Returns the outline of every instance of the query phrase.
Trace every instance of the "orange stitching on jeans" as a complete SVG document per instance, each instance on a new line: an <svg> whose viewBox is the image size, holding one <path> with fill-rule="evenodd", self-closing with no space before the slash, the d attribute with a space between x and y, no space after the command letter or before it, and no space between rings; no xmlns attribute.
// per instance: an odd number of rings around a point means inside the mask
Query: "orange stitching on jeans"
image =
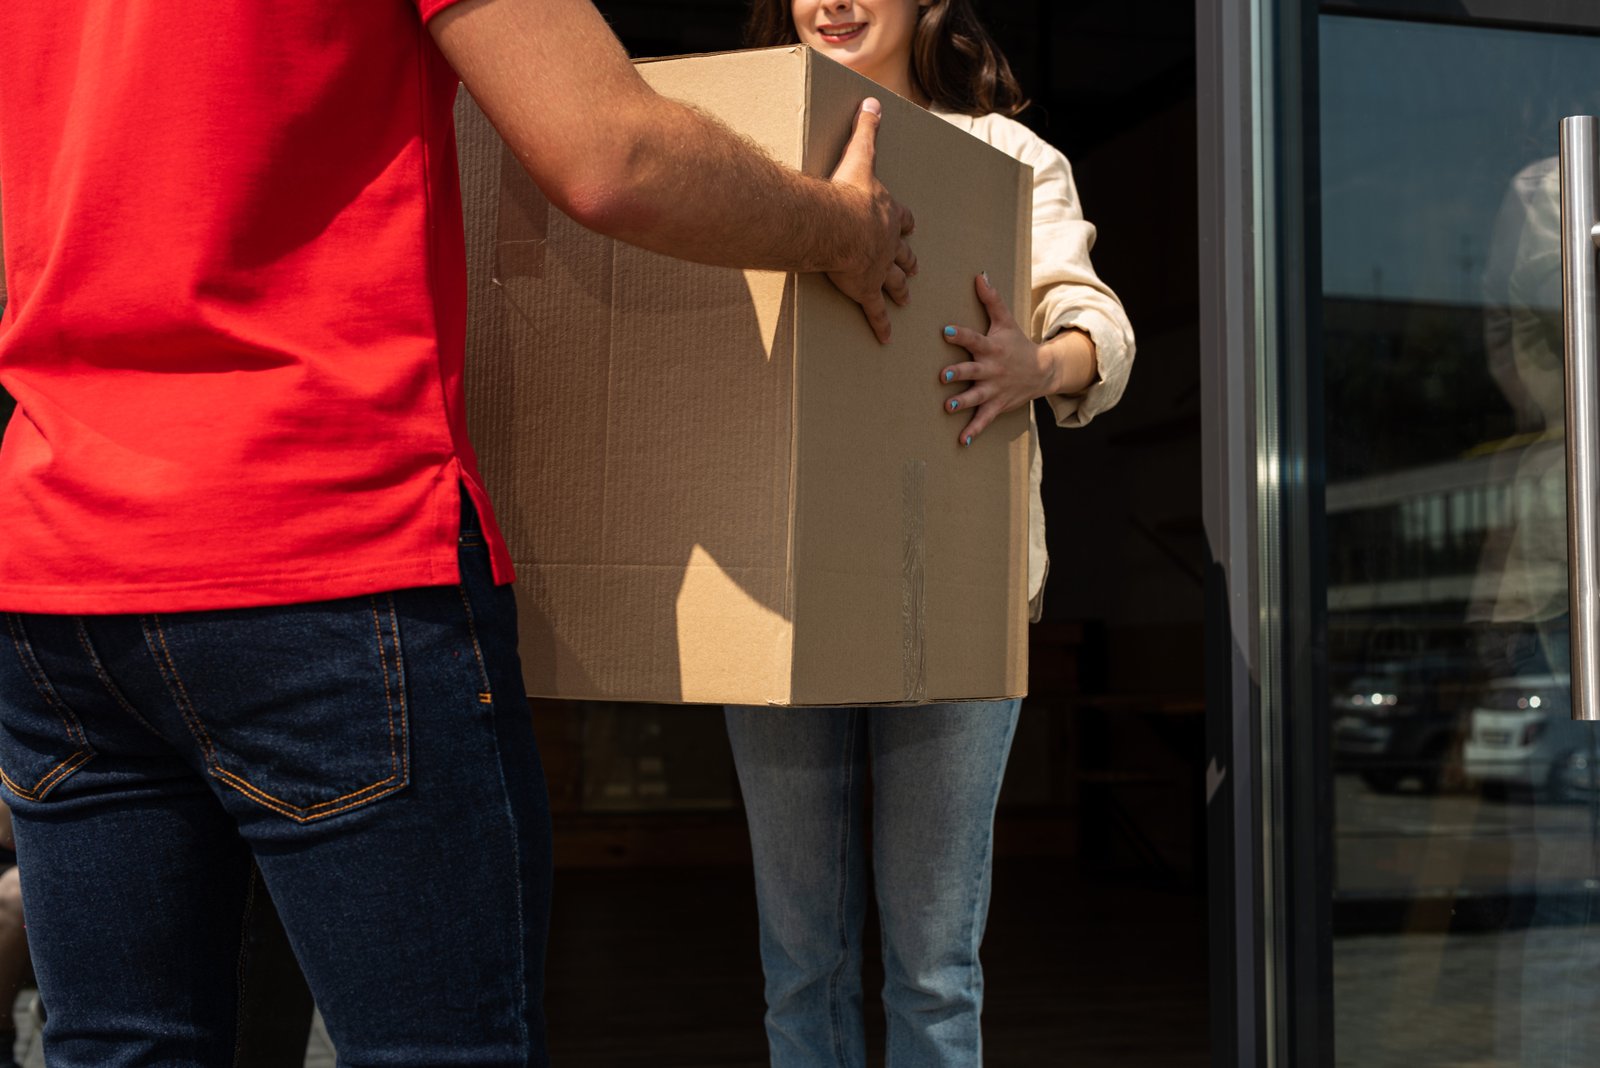
<svg viewBox="0 0 1600 1068"><path fill-rule="evenodd" d="M476 631L475 620L466 591L466 586L462 584L457 587L462 601L475 654L480 671L480 675L485 692L492 692L492 686L488 677L484 658Z"/></svg>
<svg viewBox="0 0 1600 1068"><path fill-rule="evenodd" d="M398 779L399 775L393 775L336 798L306 806L298 806L263 791L238 775L223 769L216 776L235 785L237 789L250 795L265 803L269 802L299 813L314 814L319 810L361 797L361 796L387 787Z"/></svg>
<svg viewBox="0 0 1600 1068"><path fill-rule="evenodd" d="M239 777L223 769L213 769L212 774L262 805L298 822L308 822L350 810L398 791L406 785L406 780L394 782L400 776L394 776L339 798L305 808L295 806L263 792ZM320 812L315 810L342 801L348 801L339 807Z"/></svg>
<svg viewBox="0 0 1600 1068"><path fill-rule="evenodd" d="M375 634L377 638L380 663L384 681L391 758L392 778L397 764L395 749L394 730L394 701L389 679L389 669L376 596L369 598L372 609ZM396 639L396 650L398 659L398 639ZM390 603L392 613L393 605L391 596Z"/></svg>
<svg viewBox="0 0 1600 1068"><path fill-rule="evenodd" d="M223 767L216 755L216 747L201 722L178 672L157 617L151 616L174 685L181 696L180 710L202 744L212 775L228 783L265 806L301 822L354 807L356 802L326 813L316 811L385 786L398 778L396 774L336 798L307 807L296 806L261 789L242 776ZM386 698L390 703L391 764L394 765L394 751L391 700L386 658L383 662ZM391 792L403 786L403 782L384 791ZM380 659L383 654L380 634ZM373 597L375 620L377 615ZM296 815L304 812L313 815Z"/></svg>
<svg viewBox="0 0 1600 1068"><path fill-rule="evenodd" d="M400 776L409 779L409 729L404 681L404 661L398 626L397 614L393 594L385 594L389 605L391 632L395 647L396 673L396 686L399 693L400 711L400 748L396 751L391 727L391 764Z"/></svg>
<svg viewBox="0 0 1600 1068"><path fill-rule="evenodd" d="M391 792L405 785L403 780L392 786L400 776L396 774L336 798L306 806L298 806L265 792L239 775L222 768L214 768L212 774L254 799L285 814L297 813L306 814L308 818L326 814L317 811L347 801L353 802L343 807L350 807L361 802L352 800L374 791Z"/></svg>
<svg viewBox="0 0 1600 1068"><path fill-rule="evenodd" d="M80 725L75 724L76 719L54 690L32 651L31 644L27 643L20 621L14 613L7 613L7 625L20 660L33 685L47 705L55 712L71 740L84 747L88 744Z"/></svg>
<svg viewBox="0 0 1600 1068"><path fill-rule="evenodd" d="M75 630L79 643L90 661L101 684L114 699L118 705L146 729L159 738L163 737L154 727L128 700L110 678L108 673L88 637L86 628L81 618L76 621Z"/></svg>
<svg viewBox="0 0 1600 1068"><path fill-rule="evenodd" d="M175 689L174 695L178 700L180 713L201 746L209 765L219 767L215 755L215 745L194 709L193 704L179 675L158 616L152 614L149 618L161 647L161 654L166 659L167 669L162 673L170 676L170 683ZM146 625L147 644L149 639L149 629Z"/></svg>
<svg viewBox="0 0 1600 1068"><path fill-rule="evenodd" d="M242 776L225 768L216 762L210 762L212 776L228 783L247 795L267 806L288 815L295 813L307 813L324 816L330 813L317 813L319 809L355 798L401 779L399 783L385 792L391 792L405 785L405 781L398 771L383 779L335 798L308 806L297 806L261 789Z"/></svg>
<svg viewBox="0 0 1600 1068"><path fill-rule="evenodd" d="M393 750L393 696L390 684L387 652L381 628L381 622L375 595L368 598L374 625L374 634L376 638L381 672L385 690L386 711L391 747L391 763Z"/></svg>
<svg viewBox="0 0 1600 1068"><path fill-rule="evenodd" d="M399 789L406 784L401 771L397 769L388 777L335 798L309 806L296 806L261 789L242 776L223 767L216 755L216 747L201 722L178 672L157 616L151 618L167 667L163 674L169 672L179 700L180 712L202 745L211 774L264 806L299 822L335 814ZM391 767L397 764L393 726L393 699L389 682L387 660L379 628L380 657L390 717ZM353 798L362 798L326 812L316 811ZM374 597L372 597L375 627L381 628ZM389 598L392 622L394 612L392 594ZM360 796L387 787L371 797ZM402 781L390 787L398 777Z"/></svg>
<svg viewBox="0 0 1600 1068"><path fill-rule="evenodd" d="M91 751L79 750L45 774L32 789L22 787L0 768L0 780L14 792L25 799L36 801L40 800L60 781L84 763L95 754Z"/></svg>
<svg viewBox="0 0 1600 1068"><path fill-rule="evenodd" d="M2 782L14 792L28 800L39 800L39 795L33 791L22 787L0 768L0 782Z"/></svg>
<svg viewBox="0 0 1600 1068"><path fill-rule="evenodd" d="M34 788L42 796L52 788L94 755L92 751L80 751L72 756L64 760L44 776Z"/></svg>

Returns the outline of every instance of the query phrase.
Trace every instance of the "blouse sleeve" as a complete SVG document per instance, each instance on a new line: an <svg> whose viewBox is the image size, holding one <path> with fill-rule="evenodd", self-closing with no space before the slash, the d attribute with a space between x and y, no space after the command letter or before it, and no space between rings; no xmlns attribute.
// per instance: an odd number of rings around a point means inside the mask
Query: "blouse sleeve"
<svg viewBox="0 0 1600 1068"><path fill-rule="evenodd" d="M1096 234L1095 226L1084 220L1069 162L1061 152L1040 140L1031 163L1034 168L1034 209L1032 239L1032 337L1041 342L1070 327L1084 330L1095 344L1098 368L1097 378L1086 392L1076 395L1049 395L1058 426L1078 427L1117 404L1126 385L1134 353L1133 331L1119 298L1096 274L1089 258Z"/></svg>

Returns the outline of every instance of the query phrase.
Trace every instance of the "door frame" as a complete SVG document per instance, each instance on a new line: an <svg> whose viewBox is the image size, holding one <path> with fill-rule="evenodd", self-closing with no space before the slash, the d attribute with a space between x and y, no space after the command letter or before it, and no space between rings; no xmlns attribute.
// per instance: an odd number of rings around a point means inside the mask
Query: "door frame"
<svg viewBox="0 0 1600 1068"><path fill-rule="evenodd" d="M1325 690L1325 581L1323 563L1320 371L1316 323L1320 254L1316 231L1317 5L1310 0L1199 0L1197 24L1203 511L1208 550L1206 598L1208 819L1213 1062L1251 1068L1280 1065L1332 1067L1331 903L1324 892L1332 873L1331 783L1325 745L1304 743L1326 735L1326 712L1315 698Z"/></svg>

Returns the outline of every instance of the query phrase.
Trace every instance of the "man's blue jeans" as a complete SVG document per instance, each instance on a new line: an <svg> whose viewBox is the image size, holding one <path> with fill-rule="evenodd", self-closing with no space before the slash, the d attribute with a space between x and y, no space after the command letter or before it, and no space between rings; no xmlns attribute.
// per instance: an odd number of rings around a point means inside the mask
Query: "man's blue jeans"
<svg viewBox="0 0 1600 1068"><path fill-rule="evenodd" d="M862 1016L862 937L871 870L882 928L888 1068L974 1068L982 1062L980 1019L984 983L978 955L988 913L995 808L1021 702L997 701L901 708L727 708L726 719L752 836L767 1005L766 1023L773 1068L863 1068L867 1062ZM865 795L870 771L872 797L871 852L869 864Z"/></svg>
<svg viewBox="0 0 1600 1068"><path fill-rule="evenodd" d="M210 1067L235 1063L246 918L260 878L269 888L344 1066L517 1066L546 1064L542 995L550 877L549 807L517 660L514 599L509 587L494 587L482 536L468 508L461 537L462 584L296 606L141 616L0 615L0 765L13 809L31 948L48 1018L44 1047L52 1068Z"/></svg>

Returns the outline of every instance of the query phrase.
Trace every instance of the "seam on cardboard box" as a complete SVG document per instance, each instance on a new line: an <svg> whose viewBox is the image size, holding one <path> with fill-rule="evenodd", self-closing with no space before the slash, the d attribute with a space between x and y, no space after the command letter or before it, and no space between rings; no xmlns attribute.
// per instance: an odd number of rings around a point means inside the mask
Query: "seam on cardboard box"
<svg viewBox="0 0 1600 1068"><path fill-rule="evenodd" d="M527 173L510 147L502 144L492 283L503 288L509 280L521 278L541 279L543 273L545 249L548 240L550 204L540 189Z"/></svg>
<svg viewBox="0 0 1600 1068"><path fill-rule="evenodd" d="M902 470L902 657L905 701L920 703L926 699L926 609L925 586L926 461L913 458L906 461Z"/></svg>
<svg viewBox="0 0 1600 1068"><path fill-rule="evenodd" d="M606 243L607 274L605 279L606 299L606 379L602 442L602 476L600 480L600 545L602 554L609 555L612 543L611 514L609 505L611 497L611 458L614 434L618 429L613 423L614 401L617 396L617 374L618 300L617 282L619 258L622 254L623 243L614 239Z"/></svg>
<svg viewBox="0 0 1600 1068"><path fill-rule="evenodd" d="M755 48L727 49L708 52L690 53L681 53L663 56L633 58L631 61L634 66L640 66L685 60L706 59L723 56L736 56L764 52L781 52L796 53L808 50L809 46L797 44L788 44Z"/></svg>
<svg viewBox="0 0 1600 1068"><path fill-rule="evenodd" d="M799 661L796 652L799 633L796 549L800 531L800 493L801 363L803 348L803 305L805 289L800 275L791 273L788 290L792 295L789 378L789 439L787 532L783 615L792 622L787 638L789 645L789 697L793 698ZM802 71L802 114L798 129L797 159L802 172L812 174L809 157L812 87L812 54L809 48L799 46Z"/></svg>

